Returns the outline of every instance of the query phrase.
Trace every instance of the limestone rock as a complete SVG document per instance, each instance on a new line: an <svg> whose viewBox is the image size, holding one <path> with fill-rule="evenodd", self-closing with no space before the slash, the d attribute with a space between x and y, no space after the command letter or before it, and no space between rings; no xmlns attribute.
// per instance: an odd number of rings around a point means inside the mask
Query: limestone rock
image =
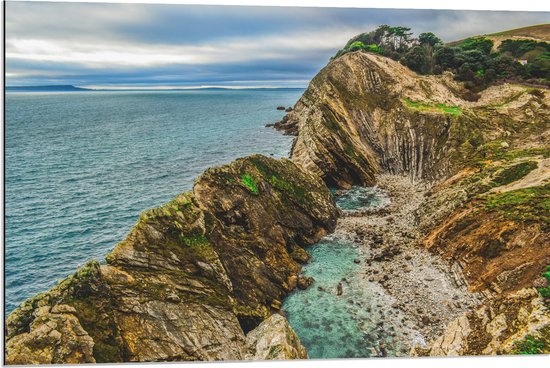
<svg viewBox="0 0 550 368"><path fill-rule="evenodd" d="M299 359L308 359L306 350L301 344L299 339L284 317L278 314L274 314L264 321L255 329L250 332L246 338L250 353L249 359L260 360L276 360Z"/></svg>
<svg viewBox="0 0 550 368"><path fill-rule="evenodd" d="M94 341L82 327L74 313L75 309L66 305L57 305L52 308L45 306L34 310L34 319L29 327L29 331L18 335L8 341L6 345L6 364L57 364L96 363L93 354Z"/></svg>
<svg viewBox="0 0 550 368"><path fill-rule="evenodd" d="M542 299L534 289L523 289L511 295L493 300L474 311L467 313L450 323L443 335L431 342L427 348L417 347L413 348L412 355L431 356L497 355L514 353L515 345L528 335L546 334L546 340L550 340L548 333L550 329L550 314Z"/></svg>
<svg viewBox="0 0 550 368"><path fill-rule="evenodd" d="M475 150L470 141L476 144L483 139L491 140L499 131L507 131L506 120L512 120L525 127L526 113L532 106L538 106L537 124L543 124L550 118L541 103L548 105L548 95L543 93L543 100L526 92L524 88L509 85L493 87L484 92L478 102L469 102L460 97L461 85L454 81L450 75L421 77L396 61L377 55L360 52L351 52L333 60L315 76L293 110L275 127L289 134L297 135L291 154L292 159L301 166L319 175L330 185L342 188L348 188L353 185L374 185L374 175L381 172L393 174L408 174L414 179L440 180L464 165L465 158ZM506 110L494 108L494 104L501 104L508 99L512 101Z"/></svg>

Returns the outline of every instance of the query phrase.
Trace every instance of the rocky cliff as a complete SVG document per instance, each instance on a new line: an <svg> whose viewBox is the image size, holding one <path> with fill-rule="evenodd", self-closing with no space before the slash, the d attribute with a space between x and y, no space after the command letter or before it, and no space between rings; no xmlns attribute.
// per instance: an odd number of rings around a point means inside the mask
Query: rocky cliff
<svg viewBox="0 0 550 368"><path fill-rule="evenodd" d="M293 161L319 175L331 186L347 188L353 185L373 185L380 173L408 175L413 181L422 181L432 187L426 194L425 201L416 212L416 225L420 231L418 243L448 263L450 270L462 276L469 290L484 295L486 299L478 308L449 323L446 332L427 347L414 350L413 355L461 355L521 353L521 344L537 343L539 353L549 351L550 315L543 298L534 287L547 287L547 281L540 276L550 262L550 165L550 91L518 85L502 84L485 89L476 102L462 99L462 86L449 76L419 76L397 62L374 54L356 52L346 54L332 61L316 76L294 108L276 127L297 136L292 151Z"/></svg>
<svg viewBox="0 0 550 368"><path fill-rule="evenodd" d="M450 74L439 76L420 76L399 63L384 57L363 52L352 52L333 60L316 76L294 108L276 127L290 134L297 134L291 156L296 163L321 176L329 185L345 188L355 185L373 185L376 173L408 174L413 178L434 181L444 178L463 166L464 161L483 143L515 130L523 130L548 120L548 111L543 108L548 102L548 95L536 93L525 87L510 85L488 88L477 102L463 100L463 87L453 80Z"/></svg>
<svg viewBox="0 0 550 368"><path fill-rule="evenodd" d="M50 290L24 302L6 320L6 363L11 364L116 362L131 361L222 360L304 358L307 354L284 318L273 314L279 310L282 298L296 286L296 278L301 266L309 257L302 247L315 242L334 229L338 213L330 192L319 178L302 170L289 160L276 160L257 155L238 160L223 167L210 169L197 179L192 192L181 194L165 206L144 212L130 233L106 258L107 264L91 262Z"/></svg>

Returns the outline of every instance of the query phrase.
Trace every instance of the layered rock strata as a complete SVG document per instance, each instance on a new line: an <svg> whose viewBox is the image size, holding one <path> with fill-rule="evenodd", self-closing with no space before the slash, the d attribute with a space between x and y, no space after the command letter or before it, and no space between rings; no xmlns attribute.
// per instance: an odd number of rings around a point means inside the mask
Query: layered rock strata
<svg viewBox="0 0 550 368"><path fill-rule="evenodd" d="M438 355L505 354L523 351L517 347L536 341L538 347L528 351L541 352L549 350L550 315L544 299L534 286L547 285L540 275L550 263L550 164L550 94L547 90L508 84L493 86L482 92L476 102L461 99L463 88L449 74L438 76L420 76L393 60L363 52L347 53L332 61L316 76L294 108L276 127L296 136L291 155L293 161L322 177L328 185L340 188L375 184L377 174L405 174L415 182L429 183L432 189L426 192L425 201L416 212L416 225L420 233L416 242L447 262L451 273L459 275L471 292L481 293L487 301L477 309L466 313L449 324L446 331L427 347L416 350L413 354ZM401 249L411 246L413 242L401 245Z"/></svg>
<svg viewBox="0 0 550 368"><path fill-rule="evenodd" d="M306 356L303 348L286 323L274 316L271 323L263 323L247 344L246 335L280 308L281 300L292 288L291 283L308 257L302 247L315 242L334 229L338 213L330 192L319 178L302 170L289 160L276 160L257 155L241 159L223 167L210 169L197 179L192 192L181 194L165 206L144 212L130 233L106 258L107 264L91 262L50 290L24 302L6 320L6 362L10 364L212 360L239 360L253 358L302 358ZM270 335L274 345L265 336ZM259 346L251 346L256 340Z"/></svg>
<svg viewBox="0 0 550 368"><path fill-rule="evenodd" d="M348 188L353 185L374 185L376 173L407 174L414 178L435 181L445 178L462 166L463 160L489 136L493 137L514 128L513 124L548 121L548 113L543 106L549 102L546 94L532 93L530 89L519 86L505 85L487 89L476 103L461 99L463 87L453 80L451 73L440 76L420 76L399 63L385 57L362 52L352 52L344 55L332 61L314 77L309 86L294 108L276 127L284 132L297 135L291 154L293 162L321 176L329 186Z"/></svg>

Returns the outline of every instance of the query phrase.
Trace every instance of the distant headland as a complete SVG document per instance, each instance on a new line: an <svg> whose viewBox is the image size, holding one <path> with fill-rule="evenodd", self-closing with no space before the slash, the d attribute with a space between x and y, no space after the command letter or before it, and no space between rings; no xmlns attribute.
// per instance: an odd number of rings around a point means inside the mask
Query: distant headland
<svg viewBox="0 0 550 368"><path fill-rule="evenodd" d="M71 85L45 85L43 86L6 86L6 92L69 92L76 91L74 92L81 91L79 92L86 91L91 91L91 89L78 87Z"/></svg>

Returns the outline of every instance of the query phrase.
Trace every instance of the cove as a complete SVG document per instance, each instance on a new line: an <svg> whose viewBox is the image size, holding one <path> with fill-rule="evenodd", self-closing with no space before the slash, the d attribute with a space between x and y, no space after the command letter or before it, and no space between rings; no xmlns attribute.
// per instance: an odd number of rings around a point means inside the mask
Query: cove
<svg viewBox="0 0 550 368"><path fill-rule="evenodd" d="M400 335L391 319L398 319L397 312L391 311L391 299L378 284L369 283L365 279L364 253L362 248L343 234L335 233L307 249L311 257L310 262L302 270L303 276L314 277L315 283L306 290L298 290L290 294L283 303L283 309L291 325L308 351L309 358L315 359L328 358L353 358L377 356L400 356L406 353L406 338ZM347 191L338 193L337 205L346 212L367 208L383 207L390 202L386 194L377 188L355 187ZM338 295L338 283L342 285L342 294Z"/></svg>

